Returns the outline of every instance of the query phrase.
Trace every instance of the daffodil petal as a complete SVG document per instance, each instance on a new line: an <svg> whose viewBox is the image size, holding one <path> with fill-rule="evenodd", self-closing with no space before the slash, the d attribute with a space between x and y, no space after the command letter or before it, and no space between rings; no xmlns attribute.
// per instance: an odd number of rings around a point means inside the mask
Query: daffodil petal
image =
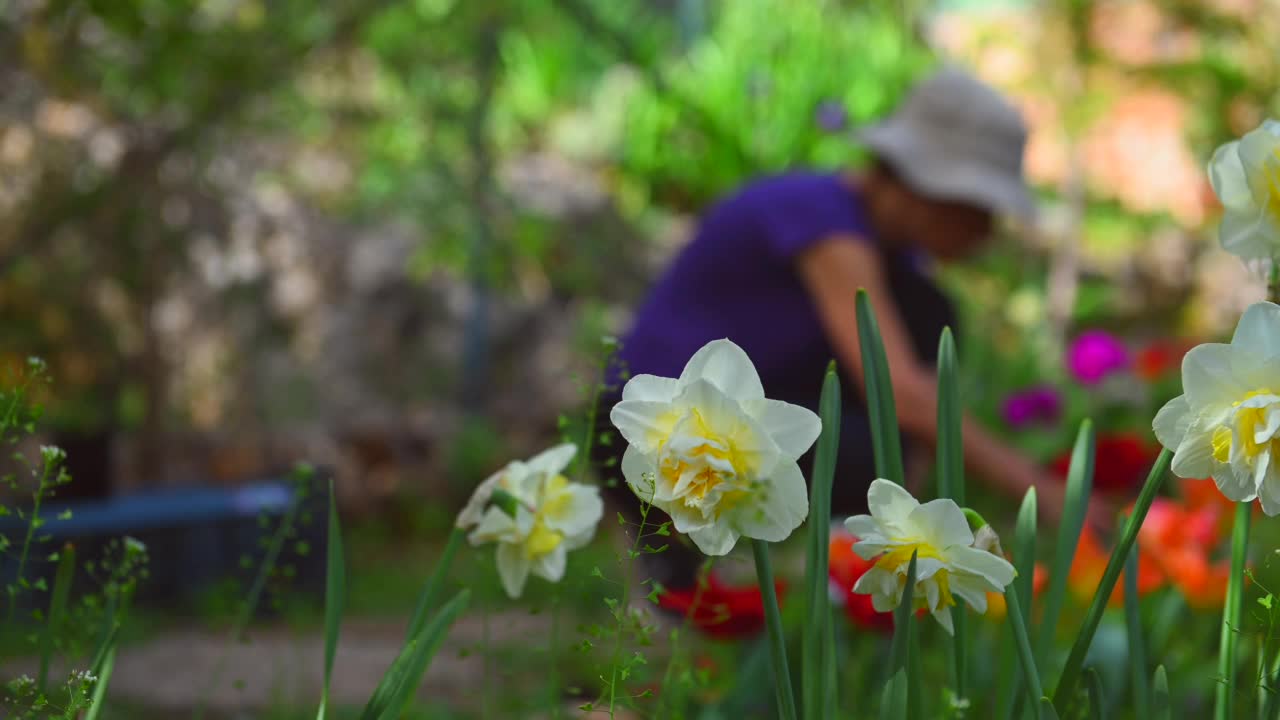
<svg viewBox="0 0 1280 720"><path fill-rule="evenodd" d="M940 607L933 610L932 615L935 619L949 635L954 635L954 630L950 607Z"/></svg>
<svg viewBox="0 0 1280 720"><path fill-rule="evenodd" d="M656 504L660 502L658 498L659 492L657 485L657 462L655 457L645 453L633 445L629 445L624 452L621 468L625 480L632 491L642 502Z"/></svg>
<svg viewBox="0 0 1280 720"><path fill-rule="evenodd" d="M639 374L629 379L624 386L621 399L625 401L643 401L668 403L677 395L680 389L680 383L675 379L646 374Z"/></svg>
<svg viewBox="0 0 1280 720"><path fill-rule="evenodd" d="M763 427L756 420L745 413L738 402L707 380L701 379L692 382L683 389L677 401L691 408L696 408L702 421L713 434L722 438L732 446L736 457L744 466L740 469L752 474L769 470L778 460L780 453L778 446Z"/></svg>
<svg viewBox="0 0 1280 720"><path fill-rule="evenodd" d="M1214 453L1212 433L1202 430L1203 424L1194 421L1181 442L1173 448L1175 452L1171 465L1172 472L1179 477L1188 478L1202 478L1210 476L1215 470L1216 462Z"/></svg>
<svg viewBox="0 0 1280 720"><path fill-rule="evenodd" d="M806 483L802 472L796 462L784 462L776 466L769 481L761 488L755 491L756 496L747 501L741 508L735 508L732 523L741 534L748 537L771 542L782 542L807 518L809 508Z"/></svg>
<svg viewBox="0 0 1280 720"><path fill-rule="evenodd" d="M956 569L990 584L987 589L997 592L1003 592L1004 588L1012 583L1017 573L1013 566L1006 560L987 552L968 547L954 547L948 549L949 561Z"/></svg>
<svg viewBox="0 0 1280 720"><path fill-rule="evenodd" d="M579 536L584 532L594 530L603 515L604 505L598 488L577 483L572 483L563 492L565 498L550 512L544 513L544 521L548 528L559 531L566 536Z"/></svg>
<svg viewBox="0 0 1280 720"><path fill-rule="evenodd" d="M1235 358L1235 352L1230 344L1210 343L1197 346L1188 352L1184 359L1182 368L1184 392L1188 402L1193 407L1202 407L1219 402L1224 398L1238 398L1252 389L1236 376L1239 363Z"/></svg>
<svg viewBox="0 0 1280 720"><path fill-rule="evenodd" d="M1251 502L1257 498L1256 488L1251 476L1242 473L1229 464L1223 464L1215 468L1212 476L1220 492L1229 499L1236 502Z"/></svg>
<svg viewBox="0 0 1280 720"><path fill-rule="evenodd" d="M869 510L872 516L882 523L900 524L906 522L911 513L919 506L918 501L903 487L885 479L874 479L870 486L867 497Z"/></svg>
<svg viewBox="0 0 1280 720"><path fill-rule="evenodd" d="M881 526L871 515L857 515L848 517L844 522L846 530L861 542L884 540L881 534Z"/></svg>
<svg viewBox="0 0 1280 720"><path fill-rule="evenodd" d="M1280 138L1273 132L1274 126L1265 124L1246 134L1240 139L1237 154L1243 170L1244 178L1249 186L1254 203L1260 205L1264 204L1270 196L1269 178L1271 167L1276 161L1277 148L1280 148Z"/></svg>
<svg viewBox="0 0 1280 720"><path fill-rule="evenodd" d="M1248 209L1253 206L1253 195L1249 186L1239 152L1241 143L1237 140L1221 145L1215 152L1208 166L1210 183L1217 197L1224 207L1234 210Z"/></svg>
<svg viewBox="0 0 1280 720"><path fill-rule="evenodd" d="M725 523L715 523L688 533L688 537L699 549L704 554L710 556L722 556L728 554L734 547L740 535Z"/></svg>
<svg viewBox="0 0 1280 720"><path fill-rule="evenodd" d="M988 606L986 581L976 582L961 573L949 577L950 589L953 594L962 598L969 607L979 614L984 614Z"/></svg>
<svg viewBox="0 0 1280 720"><path fill-rule="evenodd" d="M624 400L616 404L610 412L610 420L630 446L635 447L647 453L656 452L660 443L668 436L680 417L668 403L634 400Z"/></svg>
<svg viewBox="0 0 1280 720"><path fill-rule="evenodd" d="M527 461L527 471L531 473L542 473L548 476L553 476L562 472L571 462L577 451L576 445L569 443L565 443L546 450Z"/></svg>
<svg viewBox="0 0 1280 720"><path fill-rule="evenodd" d="M482 516L480 521L468 536L468 540L473 546L491 542L500 542L518 537L521 532L516 520L497 507L489 507Z"/></svg>
<svg viewBox="0 0 1280 720"><path fill-rule="evenodd" d="M784 457L794 460L805 454L812 446L821 432L822 423L818 415L806 408L776 400L765 399L743 401L741 405L744 411L755 419L776 444Z"/></svg>
<svg viewBox="0 0 1280 720"><path fill-rule="evenodd" d="M551 582L557 582L563 578L567 564L567 549L561 545L531 561L531 570L533 574Z"/></svg>
<svg viewBox="0 0 1280 720"><path fill-rule="evenodd" d="M467 503L457 517L455 523L456 527L464 529L477 525L481 520L494 490L497 487L505 469L490 476L476 487Z"/></svg>
<svg viewBox="0 0 1280 720"><path fill-rule="evenodd" d="M1190 405L1185 395L1181 395L1167 402L1158 412L1153 421L1153 430L1158 440L1164 447L1176 450L1185 437L1192 420Z"/></svg>
<svg viewBox="0 0 1280 720"><path fill-rule="evenodd" d="M1258 302L1247 308L1241 317L1232 338L1231 346L1255 354L1262 358L1268 359L1280 357L1280 306L1270 302Z"/></svg>
<svg viewBox="0 0 1280 720"><path fill-rule="evenodd" d="M697 380L706 380L715 386L724 394L737 400L764 399L764 390L757 371L745 351L733 342L724 339L711 342L702 348L689 360L679 379L680 386L685 386Z"/></svg>
<svg viewBox="0 0 1280 720"><path fill-rule="evenodd" d="M530 560L526 556L522 547L514 544L500 544L497 549L496 556L496 566L502 585L508 596L514 599L520 597L531 568Z"/></svg>
<svg viewBox="0 0 1280 720"><path fill-rule="evenodd" d="M910 512L909 521L913 526L926 529L930 543L938 547L947 547L955 545L973 545L974 536L963 513L957 504L952 499L942 498L919 505Z"/></svg>
<svg viewBox="0 0 1280 720"><path fill-rule="evenodd" d="M1227 210L1223 215L1219 225L1219 239L1224 250L1246 260L1269 259L1277 254L1277 235L1280 231L1262 209L1250 209L1246 211Z"/></svg>

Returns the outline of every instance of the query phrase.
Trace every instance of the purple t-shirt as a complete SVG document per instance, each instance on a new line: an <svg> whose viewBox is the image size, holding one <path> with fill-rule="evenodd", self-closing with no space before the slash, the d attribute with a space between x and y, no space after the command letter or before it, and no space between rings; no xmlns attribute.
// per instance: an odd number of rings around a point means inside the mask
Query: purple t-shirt
<svg viewBox="0 0 1280 720"><path fill-rule="evenodd" d="M742 347L754 362L769 397L816 408L826 364L834 355L816 308L793 263L799 253L836 233L870 239L872 234L860 200L836 173L795 172L756 180L713 206L704 216L695 235L662 276L638 312L632 329L624 338L620 357L629 373L677 377L686 362L703 344L726 337ZM851 304L856 288L849 288Z"/></svg>

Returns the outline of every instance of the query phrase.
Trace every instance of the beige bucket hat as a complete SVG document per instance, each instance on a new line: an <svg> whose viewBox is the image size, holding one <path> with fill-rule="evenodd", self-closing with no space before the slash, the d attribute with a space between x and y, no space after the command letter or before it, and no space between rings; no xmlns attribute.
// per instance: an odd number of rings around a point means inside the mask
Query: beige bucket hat
<svg viewBox="0 0 1280 720"><path fill-rule="evenodd" d="M916 85L895 112L885 120L857 133L861 142L890 165L909 186L927 197L968 202L996 213L1030 219L1035 215L1035 201L1023 178L1022 159L1028 132L1019 112L995 90L957 67L947 66Z"/></svg>

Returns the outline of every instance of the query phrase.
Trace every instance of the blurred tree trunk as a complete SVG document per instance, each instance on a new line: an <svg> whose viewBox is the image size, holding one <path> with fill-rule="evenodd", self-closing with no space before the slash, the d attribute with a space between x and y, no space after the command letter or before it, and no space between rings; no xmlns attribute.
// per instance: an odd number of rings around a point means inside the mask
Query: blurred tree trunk
<svg viewBox="0 0 1280 720"><path fill-rule="evenodd" d="M488 122L498 74L498 42L501 31L496 12L492 13L482 27L476 53L478 94L468 122L468 144L471 151L472 171L469 195L473 207L472 220L473 237L468 260L468 271L472 294L472 304L466 330L462 361L462 404L468 412L481 412L488 394L491 342L489 325L492 264L495 234L491 222L496 205L492 151L488 134Z"/></svg>
<svg viewBox="0 0 1280 720"><path fill-rule="evenodd" d="M1080 151L1081 139L1087 125L1087 118L1079 114L1085 94L1085 78L1091 58L1089 39L1089 3L1083 0L1064 0L1049 6L1045 28L1062 28L1065 34L1057 95L1063 105L1067 142L1068 170L1061 189L1065 210L1065 218L1051 255L1047 283L1047 312L1052 348L1056 353L1064 348L1077 296L1082 235L1087 204L1086 172Z"/></svg>

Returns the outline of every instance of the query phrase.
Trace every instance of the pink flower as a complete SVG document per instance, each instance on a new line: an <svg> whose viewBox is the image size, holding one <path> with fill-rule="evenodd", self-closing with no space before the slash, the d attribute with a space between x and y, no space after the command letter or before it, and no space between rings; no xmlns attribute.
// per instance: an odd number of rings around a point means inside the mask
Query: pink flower
<svg viewBox="0 0 1280 720"><path fill-rule="evenodd" d="M1127 349L1117 338L1103 330L1091 330L1083 333L1076 338L1068 349L1066 361L1068 369L1079 382L1088 385L1096 385L1112 373L1129 368L1130 358Z"/></svg>
<svg viewBox="0 0 1280 720"><path fill-rule="evenodd" d="M1036 385L1017 392L1007 397L1003 406L1003 416L1006 423L1013 428L1022 428L1033 425L1054 425L1061 416L1062 404L1058 391L1050 385Z"/></svg>

